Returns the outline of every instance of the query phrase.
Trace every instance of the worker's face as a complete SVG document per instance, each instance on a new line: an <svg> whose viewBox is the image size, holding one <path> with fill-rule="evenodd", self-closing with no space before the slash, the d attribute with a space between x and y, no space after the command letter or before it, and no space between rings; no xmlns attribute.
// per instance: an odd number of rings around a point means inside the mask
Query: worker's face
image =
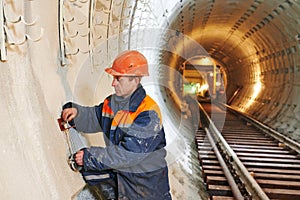
<svg viewBox="0 0 300 200"><path fill-rule="evenodd" d="M133 93L136 89L139 83L139 79L136 77L117 76L116 76L114 76L114 78L112 82L112 86L113 86L115 90L115 94L118 96L125 97L123 98L127 97Z"/></svg>

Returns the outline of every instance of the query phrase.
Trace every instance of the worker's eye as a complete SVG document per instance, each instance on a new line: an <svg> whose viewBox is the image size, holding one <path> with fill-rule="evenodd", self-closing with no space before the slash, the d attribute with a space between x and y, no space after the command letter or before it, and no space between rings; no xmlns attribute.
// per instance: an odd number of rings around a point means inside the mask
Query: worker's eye
<svg viewBox="0 0 300 200"><path fill-rule="evenodd" d="M114 80L115 79L118 81L120 81L121 77L122 76L114 76Z"/></svg>

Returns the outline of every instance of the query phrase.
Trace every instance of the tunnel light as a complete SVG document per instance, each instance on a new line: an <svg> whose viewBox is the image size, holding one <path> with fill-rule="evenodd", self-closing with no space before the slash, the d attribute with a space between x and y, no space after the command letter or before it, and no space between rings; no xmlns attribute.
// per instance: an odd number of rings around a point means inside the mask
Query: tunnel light
<svg viewBox="0 0 300 200"><path fill-rule="evenodd" d="M260 91L262 87L262 86L261 82L257 82L254 86L254 96L257 96Z"/></svg>
<svg viewBox="0 0 300 200"><path fill-rule="evenodd" d="M209 89L209 85L208 84L204 84L200 87L200 91L204 91Z"/></svg>
<svg viewBox="0 0 300 200"><path fill-rule="evenodd" d="M194 84L191 89L192 94L195 94L196 92L196 86Z"/></svg>
<svg viewBox="0 0 300 200"><path fill-rule="evenodd" d="M205 57L200 60L200 61L202 65L213 65L213 61L208 57Z"/></svg>
<svg viewBox="0 0 300 200"><path fill-rule="evenodd" d="M198 87L194 84L184 84L184 94L196 94L197 88Z"/></svg>
<svg viewBox="0 0 300 200"><path fill-rule="evenodd" d="M262 84L259 80L253 87L253 92L248 101L245 105L243 109L241 110L244 111L250 107L253 103L256 98L260 92L262 88Z"/></svg>
<svg viewBox="0 0 300 200"><path fill-rule="evenodd" d="M193 65L208 66L213 66L214 64L214 62L211 57L205 56L197 56L190 58L189 62Z"/></svg>

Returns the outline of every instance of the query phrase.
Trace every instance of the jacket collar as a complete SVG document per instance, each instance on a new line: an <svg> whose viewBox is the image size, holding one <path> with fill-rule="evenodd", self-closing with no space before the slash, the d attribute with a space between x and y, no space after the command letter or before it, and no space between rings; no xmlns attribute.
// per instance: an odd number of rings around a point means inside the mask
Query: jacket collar
<svg viewBox="0 0 300 200"><path fill-rule="evenodd" d="M146 96L146 92L141 84L140 84L136 90L134 91L129 99L129 106L125 106L123 110L127 110L131 112L135 112L143 100ZM112 108L112 102L113 100L115 98L111 98L111 95L109 98L110 101L108 106ZM117 103L115 102L113 102L113 103ZM113 95L115 95L114 93Z"/></svg>
<svg viewBox="0 0 300 200"><path fill-rule="evenodd" d="M131 96L129 104L129 111L133 112L136 111L139 106L146 96L146 92L142 85L140 84L138 87Z"/></svg>

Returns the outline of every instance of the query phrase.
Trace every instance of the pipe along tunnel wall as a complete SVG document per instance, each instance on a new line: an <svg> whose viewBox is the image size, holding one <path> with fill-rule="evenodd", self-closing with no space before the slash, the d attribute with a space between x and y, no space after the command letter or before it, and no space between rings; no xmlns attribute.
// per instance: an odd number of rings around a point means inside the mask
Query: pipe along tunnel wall
<svg viewBox="0 0 300 200"><path fill-rule="evenodd" d="M299 5L298 1L181 1L161 1L161 6L155 1L95 1L94 9L90 10L89 1L43 1L15 0L4 3L5 22L1 29L7 32L0 37L6 42L1 44L0 103L2 110L0 114L1 132L1 157L0 176L1 180L0 195L1 199L74 199L84 186L81 176L71 171L66 163L67 147L64 135L60 132L56 120L60 115L62 103L71 100L87 105L97 104L112 91L110 87L111 78L102 72L108 66L119 51L129 48L142 50L151 63L150 77L143 80L147 91L156 99L162 109L167 136L171 186L173 199L198 199L205 195L201 190L199 171L195 166L197 161L192 146L193 137L189 122L182 117L180 110L181 99L178 91L180 86L180 76L176 69L184 60L199 54L208 54L221 64L227 79L226 95L230 98L237 88L242 88L232 102L232 106L249 114L295 139L299 138L299 67L300 63L299 44ZM101 145L101 133L90 138L91 143ZM92 10L94 15L94 28L89 29L89 14ZM144 31L148 28L159 27L156 31ZM257 86L261 89L258 94L254 90ZM93 34L92 40L88 40L91 30ZM167 34L166 29L172 30Z"/></svg>

